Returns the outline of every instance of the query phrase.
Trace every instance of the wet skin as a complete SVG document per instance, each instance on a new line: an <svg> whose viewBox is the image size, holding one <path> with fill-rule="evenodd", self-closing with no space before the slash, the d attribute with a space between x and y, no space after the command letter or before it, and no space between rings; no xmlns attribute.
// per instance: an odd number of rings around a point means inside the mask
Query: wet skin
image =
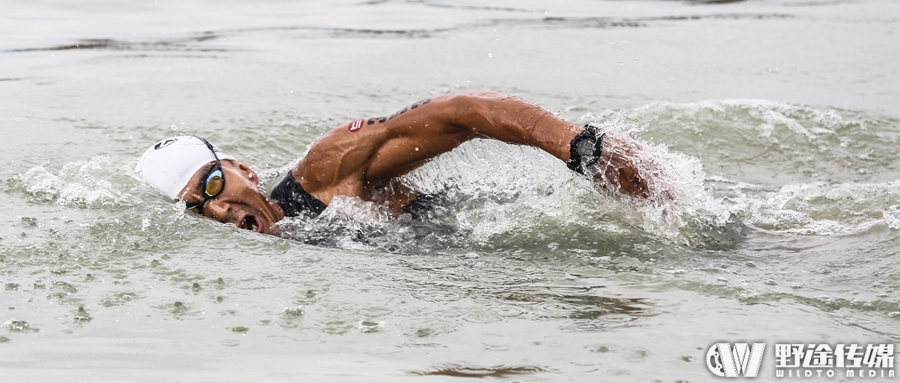
<svg viewBox="0 0 900 383"><path fill-rule="evenodd" d="M582 128L554 116L551 112L512 96L488 91L439 96L414 103L389 116L362 119L339 126L317 140L306 155L292 171L294 177L308 193L328 205L335 196L355 197L385 206L399 216L406 204L416 198L416 191L399 181L401 177L439 155L452 150L464 142L476 138L489 138L513 144L534 146L565 162L569 157L569 143ZM238 161L222 161L225 184L223 191L203 206L203 215L218 221L262 233L274 234L276 222L284 218L284 213L278 205L257 189L258 177L249 167ZM610 136L608 142L618 149L606 151L601 159L607 166L603 174L593 177L601 186L625 195L644 198L648 196L646 178L634 160L640 156L641 146L624 136ZM211 163L197 171L188 185L182 190L181 199L189 203L203 201L201 180L211 167Z"/></svg>
<svg viewBox="0 0 900 383"><path fill-rule="evenodd" d="M210 199L203 205L202 210L204 216L223 223L230 223L240 228L266 234L275 234L275 223L284 218L284 211L272 200L258 190L258 176L246 165L237 161L223 160L221 164L225 182L223 190L216 196ZM202 186L201 182L215 162L211 162L196 172L189 183L179 194L180 199L188 203L203 202Z"/></svg>

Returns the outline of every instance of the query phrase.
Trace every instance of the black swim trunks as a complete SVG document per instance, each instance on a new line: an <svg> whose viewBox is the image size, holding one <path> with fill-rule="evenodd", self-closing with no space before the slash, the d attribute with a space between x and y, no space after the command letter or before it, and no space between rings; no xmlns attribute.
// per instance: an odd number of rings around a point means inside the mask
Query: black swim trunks
<svg viewBox="0 0 900 383"><path fill-rule="evenodd" d="M328 206L305 191L299 182L295 180L292 172L289 172L285 179L272 190L271 194L271 198L284 210L285 216L292 217L304 214L310 216L317 216L323 212Z"/></svg>

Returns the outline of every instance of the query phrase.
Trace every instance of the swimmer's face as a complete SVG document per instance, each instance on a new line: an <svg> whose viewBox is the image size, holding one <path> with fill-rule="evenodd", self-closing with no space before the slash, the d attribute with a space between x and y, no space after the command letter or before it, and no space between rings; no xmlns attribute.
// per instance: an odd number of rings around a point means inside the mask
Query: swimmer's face
<svg viewBox="0 0 900 383"><path fill-rule="evenodd" d="M278 205L258 190L258 176L246 165L237 161L223 160L221 164L224 181L224 187L215 197L207 199L201 209L203 216L210 218L223 223L231 223L240 228L267 234L275 234L275 223L284 218L284 213ZM197 171L178 196L189 205L193 203L200 203L204 202L203 184L210 170L216 163L212 161Z"/></svg>

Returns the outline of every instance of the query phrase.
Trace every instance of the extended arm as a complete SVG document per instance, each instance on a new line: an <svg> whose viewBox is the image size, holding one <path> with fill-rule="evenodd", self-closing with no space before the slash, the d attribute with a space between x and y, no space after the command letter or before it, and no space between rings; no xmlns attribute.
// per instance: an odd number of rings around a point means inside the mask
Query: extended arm
<svg viewBox="0 0 900 383"><path fill-rule="evenodd" d="M374 192L393 187L396 179L422 165L428 160L453 149L465 141L478 137L495 139L509 143L534 146L566 162L569 158L569 144L582 128L558 118L548 111L515 97L493 92L478 92L442 96L420 101L404 108L389 116L357 120L338 127L315 142L307 155L294 170L294 176L308 192L327 204L336 195L357 196L371 201ZM406 198L411 199L409 192L402 191L397 195L387 196L387 201Z"/></svg>

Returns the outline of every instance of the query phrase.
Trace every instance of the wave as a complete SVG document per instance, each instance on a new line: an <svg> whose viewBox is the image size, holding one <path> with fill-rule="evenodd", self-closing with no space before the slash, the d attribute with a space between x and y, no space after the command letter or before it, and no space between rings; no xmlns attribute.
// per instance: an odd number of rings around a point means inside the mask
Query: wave
<svg viewBox="0 0 900 383"><path fill-rule="evenodd" d="M139 204L141 200L138 196L139 185L131 166L115 163L107 156L98 156L85 161L78 161L66 163L56 175L42 166L32 168L14 179L14 189L25 193L32 202L41 203L54 203L65 206L90 207L94 208L132 206Z"/></svg>
<svg viewBox="0 0 900 383"><path fill-rule="evenodd" d="M800 182L868 182L900 178L895 166L895 149L900 142L900 122L895 118L857 111L815 107L767 100L716 100L691 103L660 102L629 110L609 112L601 117L630 120L643 127L637 136L650 141L663 142L672 150L700 157L707 172L730 179L754 184L780 186Z"/></svg>
<svg viewBox="0 0 900 383"><path fill-rule="evenodd" d="M734 249L755 229L778 235L828 236L861 233L878 226L900 231L900 181L863 182L856 180L804 180L812 174L849 166L839 155L867 163L873 174L893 174L892 164L880 165L893 155L893 141L884 138L896 133L895 121L851 111L825 110L764 100L725 100L683 104L659 103L584 119L606 119L601 127L611 135L633 136L643 147L644 165L658 172L651 185L652 198L644 200L628 199L597 186L592 180L569 171L560 161L536 149L476 139L435 159L402 180L427 196L438 196L426 211L394 218L377 205L350 198L337 198L321 217L287 219L278 226L282 237L329 246L409 252L500 250L510 252L544 252L548 250L603 255L622 243L648 243L660 241L701 249ZM165 199L135 177L129 161L102 156L66 163L55 173L40 165L8 181L8 191L20 192L33 203L97 209L145 208L158 212ZM831 168L798 173L797 161L835 156ZM267 184L274 184L287 167L261 169ZM750 160L761 152L771 153L767 158ZM292 148L278 147L279 158ZM177 209L163 209L172 215Z"/></svg>

